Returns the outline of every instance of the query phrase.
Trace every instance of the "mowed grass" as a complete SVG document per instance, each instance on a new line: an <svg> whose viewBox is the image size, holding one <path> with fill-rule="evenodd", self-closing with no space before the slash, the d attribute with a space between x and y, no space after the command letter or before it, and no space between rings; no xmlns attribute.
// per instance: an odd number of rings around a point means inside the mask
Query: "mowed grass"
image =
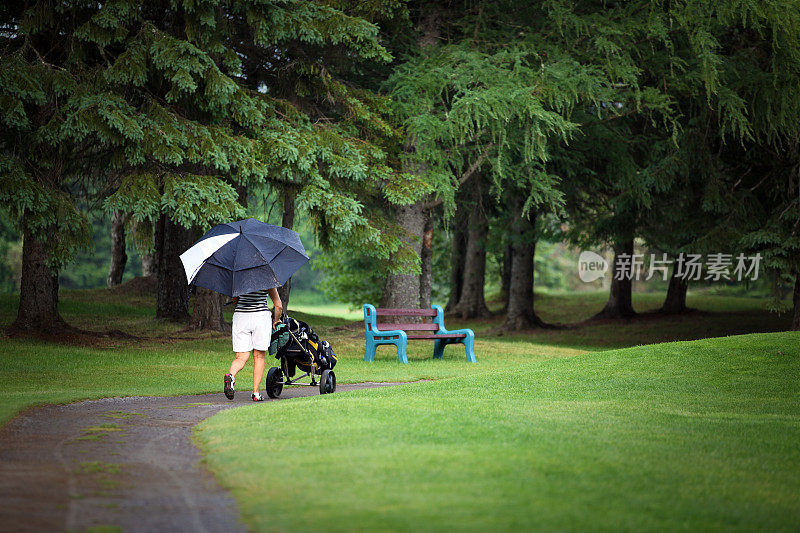
<svg viewBox="0 0 800 533"><path fill-rule="evenodd" d="M5 382L0 393L0 426L25 407L107 397L147 395L157 396L220 392L223 374L228 371L233 355L228 334L184 331L184 327L155 319L153 303L150 298L104 290L62 291L60 310L70 324L93 331L118 330L139 336L133 339L121 337L31 339L27 338L0 338L0 372ZM429 347L414 347L415 365L399 365L395 357L386 357L372 365L363 362L363 332L359 341L357 330L339 328L353 321L333 317L342 306L329 306L328 315L313 315L296 311L295 316L309 322L325 338L332 342L340 358L337 370L339 383L370 381L409 381L447 377L480 370L470 365L456 347L449 348L445 361L431 361ZM490 348L481 341L477 352L487 354L482 358L481 369L498 368L505 364L495 353L499 350L511 355L511 360L519 362L583 353L574 349L505 342L497 339ZM6 326L12 322L16 312L17 298L12 295L0 295L0 325ZM246 390L251 384L252 362L248 363L239 376L239 390ZM274 359L268 358L268 364L274 364Z"/></svg>
<svg viewBox="0 0 800 533"><path fill-rule="evenodd" d="M436 380L394 387L234 409L205 423L196 434L211 467L231 489L253 530L433 530L734 528L743 529L790 529L798 523L798 340L798 334L758 335L601 352L597 350L676 340L788 329L789 317L767 313L761 300L690 293L688 304L699 311L674 318L651 313L660 306L662 295L636 293L633 303L642 316L632 321L585 321L604 306L606 293L537 294L536 309L546 321L570 324L570 328L502 334L502 316L480 321L445 320L449 328L471 327L477 332L477 364L467 364L462 346L447 347L444 360L432 360L430 342L410 343L410 365L399 365L392 347L380 347L374 364L363 362L364 341L360 310L299 300L290 310L332 343L340 359L336 369L339 382ZM113 396L218 392L232 356L229 335L183 331L183 326L155 320L153 294L124 290L62 291L60 311L70 324L93 331L119 330L136 336L28 339L0 338L0 374L5 379L0 398L0 425L27 406ZM0 295L0 327L11 323L16 313L16 296ZM238 381L248 385L252 367L248 363Z"/></svg>
<svg viewBox="0 0 800 533"><path fill-rule="evenodd" d="M800 510L800 332L752 335L646 346L508 365L501 369L431 382L277 402L222 412L198 426L194 434L212 471L233 493L247 525L254 531L355 531L702 530L797 530Z"/></svg>
<svg viewBox="0 0 800 533"><path fill-rule="evenodd" d="M220 391L222 375L228 370L232 356L229 335L216 333L185 331L183 325L161 321L154 317L155 296L139 282L112 289L61 291L60 311L69 324L92 331L116 330L137 336L133 338L122 337L21 339L0 337L0 372L5 382L0 394L0 425L27 406L115 396L138 395L174 395ZM790 318L766 312L762 300L689 294L689 304L703 310L684 316L667 318L651 315L627 322L582 323L571 329L533 331L510 335L501 333L502 316L483 321L445 320L449 328L472 327L477 333L476 352L478 364L467 364L462 345L448 346L443 360L431 360L432 342L413 342L409 344L410 365L399 365L394 347L379 347L375 363L363 362L364 337L360 314L342 305L323 305L298 298L289 306L292 315L308 322L324 338L331 342L340 359L335 372L340 383L371 381L411 381L483 374L551 358L575 356L593 350L681 339L787 329ZM536 305L542 317L551 322L578 323L601 309L607 295L599 293L538 294ZM0 296L0 328L9 325L16 316L17 296L4 294ZM660 295L635 294L636 309L645 313L660 306ZM253 363L249 363L239 376L240 389L249 385Z"/></svg>
<svg viewBox="0 0 800 533"><path fill-rule="evenodd" d="M0 396L0 426L21 409L29 406L107 397L192 394L220 390L223 375L230 363L230 354L213 350L205 342L177 343L145 343L140 347L125 345L118 347L90 347L63 345L37 340L3 339L0 354L0 370L4 383Z"/></svg>

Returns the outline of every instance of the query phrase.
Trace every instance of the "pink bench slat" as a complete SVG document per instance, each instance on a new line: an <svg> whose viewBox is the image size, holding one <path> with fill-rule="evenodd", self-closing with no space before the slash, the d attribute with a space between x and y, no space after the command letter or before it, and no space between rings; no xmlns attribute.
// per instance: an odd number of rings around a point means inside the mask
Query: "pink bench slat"
<svg viewBox="0 0 800 533"><path fill-rule="evenodd" d="M438 331L439 327L437 324L430 323L408 324L379 323L376 326L378 330L385 331L397 330L414 331Z"/></svg>
<svg viewBox="0 0 800 533"><path fill-rule="evenodd" d="M376 308L376 316L413 316L432 317L436 316L436 310L432 309L404 309L382 308Z"/></svg>
<svg viewBox="0 0 800 533"><path fill-rule="evenodd" d="M408 335L407 338L409 340L428 339L451 338L466 338L467 334L432 334L428 335Z"/></svg>

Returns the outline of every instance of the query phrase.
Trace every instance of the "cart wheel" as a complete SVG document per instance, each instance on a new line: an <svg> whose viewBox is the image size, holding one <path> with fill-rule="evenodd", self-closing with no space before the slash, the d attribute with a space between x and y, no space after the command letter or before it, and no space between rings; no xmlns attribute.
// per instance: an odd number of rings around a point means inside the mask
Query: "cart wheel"
<svg viewBox="0 0 800 533"><path fill-rule="evenodd" d="M336 380L335 373L331 370L325 369L322 373L319 384L320 394L327 394L334 393L336 388Z"/></svg>
<svg viewBox="0 0 800 533"><path fill-rule="evenodd" d="M278 398L282 391L283 386L281 369L277 367L271 367L267 373L266 382L266 389L267 395L271 398Z"/></svg>

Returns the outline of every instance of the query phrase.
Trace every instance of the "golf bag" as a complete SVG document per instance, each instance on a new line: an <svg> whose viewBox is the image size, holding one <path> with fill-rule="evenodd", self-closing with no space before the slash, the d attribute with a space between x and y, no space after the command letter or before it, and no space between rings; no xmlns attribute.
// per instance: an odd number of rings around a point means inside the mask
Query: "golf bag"
<svg viewBox="0 0 800 533"><path fill-rule="evenodd" d="M276 346L275 357L279 359L284 358L286 362L285 372L289 378L294 377L296 367L305 372L321 374L323 370L333 369L337 361L337 357L329 342L320 339L310 326L306 323L285 315L283 322L275 329L273 342Z"/></svg>

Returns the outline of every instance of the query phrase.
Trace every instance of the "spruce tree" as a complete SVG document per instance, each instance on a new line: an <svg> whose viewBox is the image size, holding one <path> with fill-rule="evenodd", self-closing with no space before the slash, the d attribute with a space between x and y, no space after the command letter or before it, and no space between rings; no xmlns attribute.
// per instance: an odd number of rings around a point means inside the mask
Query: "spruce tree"
<svg viewBox="0 0 800 533"><path fill-rule="evenodd" d="M105 198L106 208L130 213L132 224L151 223L161 229L159 315L175 319L186 318L185 279L181 291L175 258L201 230L243 216L236 188L266 181L302 186L297 200L327 234L390 254L398 248L397 238L385 237L364 215L359 196L367 189L396 203L413 199L415 193L389 165L377 139L393 134L379 114L380 100L336 78L332 57L341 62L389 60L372 23L327 4L312 2L203 1L183 4L114 0L105 3L9 2L0 11L6 31L1 38L0 95L4 130L0 136L0 199L24 236L24 273L17 329L57 330L66 327L57 312L57 272L78 247L89 245L86 215L79 207L79 198ZM320 99L327 99L330 116L309 113Z"/></svg>

